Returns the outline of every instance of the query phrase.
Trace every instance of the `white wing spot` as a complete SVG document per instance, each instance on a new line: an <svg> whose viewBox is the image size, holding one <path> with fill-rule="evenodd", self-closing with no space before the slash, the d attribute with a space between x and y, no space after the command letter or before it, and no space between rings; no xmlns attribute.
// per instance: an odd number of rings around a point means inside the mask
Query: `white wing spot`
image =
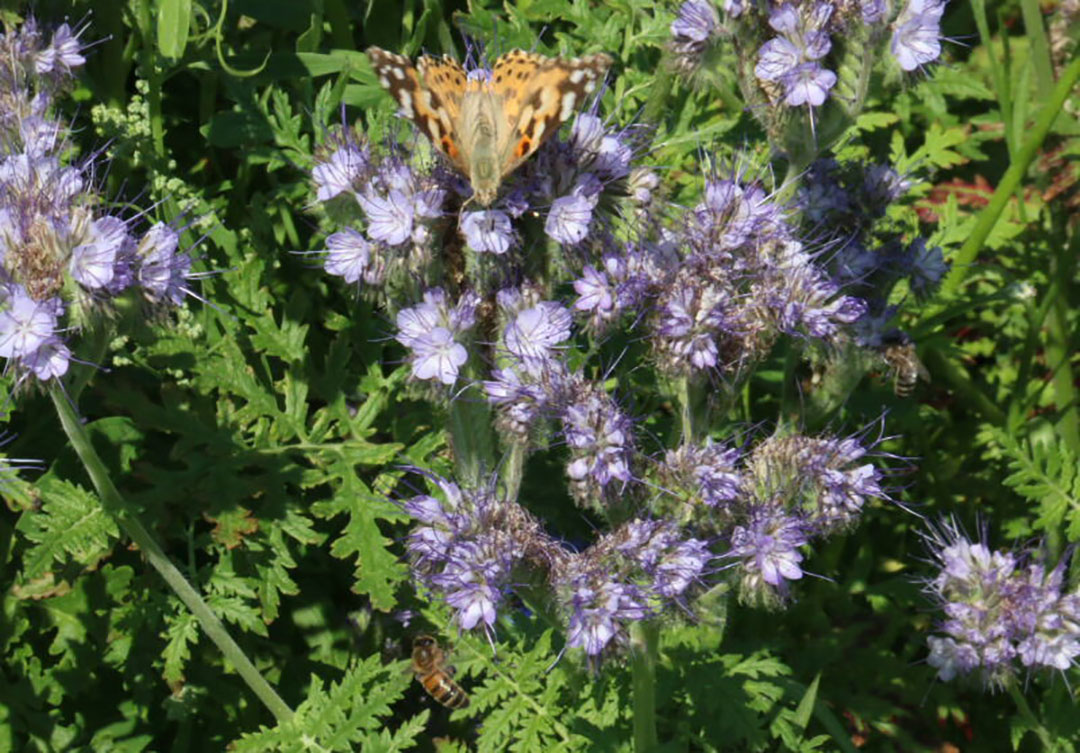
<svg viewBox="0 0 1080 753"><path fill-rule="evenodd" d="M379 76L379 84L384 88L389 88L390 84L389 79L384 75Z"/></svg>
<svg viewBox="0 0 1080 753"><path fill-rule="evenodd" d="M403 69L399 67L394 67L396 68L391 68L391 71L395 77L399 80L404 80L405 76L405 73Z"/></svg>
<svg viewBox="0 0 1080 753"><path fill-rule="evenodd" d="M559 117L561 121L566 121L574 111L577 101L577 95L573 92L567 92L563 94L561 101L561 108Z"/></svg>
<svg viewBox="0 0 1080 753"><path fill-rule="evenodd" d="M576 85L580 83L584 78L586 74L586 71L580 68L578 68L571 73L568 78L570 82Z"/></svg>
<svg viewBox="0 0 1080 753"><path fill-rule="evenodd" d="M414 117L414 111L412 103L412 99L408 92L400 90L398 98L401 105L401 109L400 111L402 116L411 119Z"/></svg>

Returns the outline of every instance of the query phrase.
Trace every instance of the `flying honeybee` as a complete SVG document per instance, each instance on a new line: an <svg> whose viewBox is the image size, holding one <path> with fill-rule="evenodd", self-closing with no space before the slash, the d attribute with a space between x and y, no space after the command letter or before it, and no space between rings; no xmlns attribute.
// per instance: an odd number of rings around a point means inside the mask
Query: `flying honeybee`
<svg viewBox="0 0 1080 753"><path fill-rule="evenodd" d="M453 669L448 666L445 653L431 635L419 635L414 638L412 656L412 670L415 677L421 684L429 695L439 703L451 709L467 708L469 702L468 694L452 679Z"/></svg>
<svg viewBox="0 0 1080 753"><path fill-rule="evenodd" d="M888 344L881 352L893 375L893 386L894 392L898 397L905 398L912 394L917 382L920 378L927 382L931 379L929 373L918 357L914 343L907 341Z"/></svg>

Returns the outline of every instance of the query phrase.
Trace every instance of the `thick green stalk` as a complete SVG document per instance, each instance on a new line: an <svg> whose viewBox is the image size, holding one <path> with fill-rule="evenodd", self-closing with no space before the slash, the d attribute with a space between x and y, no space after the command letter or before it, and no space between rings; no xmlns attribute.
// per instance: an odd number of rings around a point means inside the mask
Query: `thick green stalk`
<svg viewBox="0 0 1080 753"><path fill-rule="evenodd" d="M1063 238L1055 254L1050 259L1050 279L1061 281L1048 313L1046 355L1053 386L1055 404L1061 413L1057 428L1060 435L1073 452L1080 454L1080 408L1078 395L1070 362L1075 349L1068 321L1071 296L1070 284L1076 271L1076 255L1080 249L1080 242L1066 243ZM1065 225L1065 218L1060 221Z"/></svg>
<svg viewBox="0 0 1080 753"><path fill-rule="evenodd" d="M638 621L630 626L631 662L633 689L633 719L634 749L635 753L648 753L659 748L656 722L656 683L655 672L658 653L659 626L653 621Z"/></svg>
<svg viewBox="0 0 1080 753"><path fill-rule="evenodd" d="M449 411L451 443L454 455L455 468L458 482L467 487L477 488L494 469L494 450L491 432L491 414L482 394L475 387L470 387L451 401Z"/></svg>
<svg viewBox="0 0 1080 753"><path fill-rule="evenodd" d="M948 301L953 298L972 268L972 264L997 222L1005 207L1015 193L1031 163L1035 158L1054 121L1060 112L1067 98L1080 77L1080 57L1077 57L1062 73L1049 99L1034 122L1028 138L1002 177L990 201L981 213L971 233L953 260L952 267L942 284L939 300ZM924 319L940 313L941 306L929 308Z"/></svg>
<svg viewBox="0 0 1080 753"><path fill-rule="evenodd" d="M117 523L138 547L150 563L194 615L210 639L215 643L242 678L280 723L288 721L294 713L264 678L231 637L221 622L197 592L168 558L160 546L133 513L114 485L104 464L94 448L88 435L61 385L55 382L49 392L66 434L90 477L106 511L116 519Z"/></svg>

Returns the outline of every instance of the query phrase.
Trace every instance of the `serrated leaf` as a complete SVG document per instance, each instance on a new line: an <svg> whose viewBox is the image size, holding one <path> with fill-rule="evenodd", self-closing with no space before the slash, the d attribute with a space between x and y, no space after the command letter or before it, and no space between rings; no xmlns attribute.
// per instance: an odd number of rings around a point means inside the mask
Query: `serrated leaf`
<svg viewBox="0 0 1080 753"><path fill-rule="evenodd" d="M37 487L41 502L39 510L25 512L19 521L19 528L29 541L36 543L23 557L23 576L30 581L40 578L54 565L72 561L89 568L94 567L111 552L113 543L119 539L120 531L113 517L105 511L96 495L78 486L48 475L39 480Z"/></svg>

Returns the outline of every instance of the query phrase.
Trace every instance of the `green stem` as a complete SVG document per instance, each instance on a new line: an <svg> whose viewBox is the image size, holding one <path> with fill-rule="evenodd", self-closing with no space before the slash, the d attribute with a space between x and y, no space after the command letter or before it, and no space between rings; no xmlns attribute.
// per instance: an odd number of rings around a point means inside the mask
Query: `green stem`
<svg viewBox="0 0 1080 753"><path fill-rule="evenodd" d="M1048 313L1046 355L1053 386L1055 404L1061 414L1057 427L1060 435L1068 447L1075 453L1080 454L1080 407L1072 369L1070 363L1074 350L1069 322L1071 293L1070 284L1076 270L1076 255L1080 250L1080 242L1067 242L1063 237L1057 245L1057 253L1050 257L1050 279L1061 281Z"/></svg>
<svg viewBox="0 0 1080 753"><path fill-rule="evenodd" d="M527 445L521 442L513 442L504 456L499 475L506 499L510 501L516 501L519 495L521 482L523 474Z"/></svg>
<svg viewBox="0 0 1080 753"><path fill-rule="evenodd" d="M633 685L633 714L634 748L635 753L645 753L656 750L659 746L656 722L655 687L655 671L658 652L659 627L654 621L640 621L632 624L630 628L632 681Z"/></svg>
<svg viewBox="0 0 1080 753"><path fill-rule="evenodd" d="M1053 123L1080 76L1080 57L1077 57L1062 73L1049 99L1036 118L1029 137L1002 177L990 201L977 220L971 233L954 258L951 270L944 280L939 297L939 301L947 301L953 298L972 268L972 263L996 224L1005 207L1019 186L1029 166L1036 156ZM924 319L940 313L940 306L930 308Z"/></svg>
<svg viewBox="0 0 1080 753"><path fill-rule="evenodd" d="M1027 701L1014 679L1007 681L1007 688L1010 695L1013 699L1021 715L1036 734L1045 751L1055 751L1059 750L1054 738L1034 714Z"/></svg>
<svg viewBox="0 0 1080 753"><path fill-rule="evenodd" d="M472 386L451 401L449 412L449 428L458 483L475 489L484 482L485 476L494 470L494 451L491 433L490 412L483 396Z"/></svg>
<svg viewBox="0 0 1080 753"><path fill-rule="evenodd" d="M224 626L197 592L168 558L160 546L134 514L113 483L103 462L93 446L89 437L60 383L54 383L50 390L50 395L69 440L76 451L95 487L105 510L116 519L117 523L138 547L153 567L194 615L207 635L218 647L249 687L271 712L280 724L289 721L293 713L229 635Z"/></svg>

